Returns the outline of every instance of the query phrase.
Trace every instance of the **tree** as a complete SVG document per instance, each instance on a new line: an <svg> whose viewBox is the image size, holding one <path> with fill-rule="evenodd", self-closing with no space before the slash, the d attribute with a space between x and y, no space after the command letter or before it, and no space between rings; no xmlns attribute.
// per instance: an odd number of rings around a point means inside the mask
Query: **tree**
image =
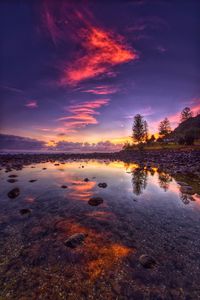
<svg viewBox="0 0 200 300"><path fill-rule="evenodd" d="M144 120L144 137L146 143L148 140L148 124L146 120Z"/></svg>
<svg viewBox="0 0 200 300"><path fill-rule="evenodd" d="M132 136L133 139L139 143L143 142L145 140L147 124L146 125L145 127L145 121L144 121L142 116L139 114L137 114L134 118L132 130L133 131Z"/></svg>
<svg viewBox="0 0 200 300"><path fill-rule="evenodd" d="M193 116L191 109L188 107L186 107L182 110L181 115L181 122L180 120L181 123L189 119Z"/></svg>
<svg viewBox="0 0 200 300"><path fill-rule="evenodd" d="M155 142L156 139L154 135L151 135L151 137L149 141L152 143Z"/></svg>
<svg viewBox="0 0 200 300"><path fill-rule="evenodd" d="M161 136L165 136L169 134L171 132L171 128L170 123L168 119L169 118L165 118L164 120L160 122L159 127L159 133Z"/></svg>

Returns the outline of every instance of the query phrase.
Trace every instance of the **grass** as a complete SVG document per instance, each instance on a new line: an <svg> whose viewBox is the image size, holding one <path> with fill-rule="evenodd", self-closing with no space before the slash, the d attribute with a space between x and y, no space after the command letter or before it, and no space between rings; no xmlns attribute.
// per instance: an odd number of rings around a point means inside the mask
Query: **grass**
<svg viewBox="0 0 200 300"><path fill-rule="evenodd" d="M149 144L144 145L144 150L176 150L183 151L188 150L186 151L196 150L200 150L200 143L196 143L195 145L181 145L173 143L160 143L156 142L152 144L147 145ZM129 150L134 150L134 151L139 149L137 145L132 145Z"/></svg>

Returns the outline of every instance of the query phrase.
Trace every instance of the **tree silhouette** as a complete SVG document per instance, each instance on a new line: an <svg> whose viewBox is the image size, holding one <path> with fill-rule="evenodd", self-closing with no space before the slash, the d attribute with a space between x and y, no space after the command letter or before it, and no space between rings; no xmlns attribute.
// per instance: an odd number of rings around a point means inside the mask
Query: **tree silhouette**
<svg viewBox="0 0 200 300"><path fill-rule="evenodd" d="M189 119L193 116L191 109L188 107L186 107L182 110L181 115L180 121L181 123Z"/></svg>
<svg viewBox="0 0 200 300"><path fill-rule="evenodd" d="M145 139L148 133L148 127L147 123L140 114L137 114L134 118L132 130L132 134L133 140L138 142L139 143L143 142Z"/></svg>
<svg viewBox="0 0 200 300"><path fill-rule="evenodd" d="M146 143L148 140L148 124L146 120L144 120L144 137Z"/></svg>
<svg viewBox="0 0 200 300"><path fill-rule="evenodd" d="M163 136L165 136L169 134L171 132L171 128L170 123L168 119L169 118L165 118L164 120L160 122L159 127L159 134Z"/></svg>

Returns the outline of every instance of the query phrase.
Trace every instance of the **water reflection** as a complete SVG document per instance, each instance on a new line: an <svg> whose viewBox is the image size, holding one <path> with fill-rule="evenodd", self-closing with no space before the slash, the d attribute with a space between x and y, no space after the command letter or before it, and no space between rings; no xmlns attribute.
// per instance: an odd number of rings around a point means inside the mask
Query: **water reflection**
<svg viewBox="0 0 200 300"><path fill-rule="evenodd" d="M159 184L162 189L166 192L169 188L171 181L172 183L172 178L169 174L162 172L161 172L158 174L159 178Z"/></svg>
<svg viewBox="0 0 200 300"><path fill-rule="evenodd" d="M137 168L132 171L132 177L133 193L138 196L139 195L145 190L147 186L147 182L148 172L146 169L141 168Z"/></svg>
<svg viewBox="0 0 200 300"><path fill-rule="evenodd" d="M136 164L130 164L121 162L99 161L72 161L62 164L62 169L53 161L48 163L38 164L33 168L29 166L18 172L18 182L13 184L8 182L6 172L2 177L3 187L0 198L1 203L0 220L1 245L0 250L0 279L0 298L5 299L8 292L11 299L37 299L38 294L43 299L66 299L69 294L69 299L88 299L88 295L93 299L129 299L136 294L136 298L143 299L144 287L148 286L147 292L154 293L151 299L159 299L163 285L170 289L171 275L173 273L173 284L192 295L194 300L199 282L199 271L196 267L196 254L200 246L200 241L195 237L199 235L199 209L200 198L197 192L190 189L190 195L181 191L181 186L168 174L151 167L141 167ZM74 249L67 248L64 241L76 233L84 233L86 237L83 244ZM139 262L139 257L143 254L152 255L156 260L156 267L152 270L145 270ZM12 188L19 187L20 195L13 201L7 198L7 193ZM88 206L88 200L92 197L102 197L103 203L97 206ZM26 216L20 215L20 209L30 209L30 214ZM107 184L107 188L99 188L100 181ZM133 195L138 197L141 201L132 202ZM28 181L32 178L38 179L33 184ZM60 188L63 184L68 187L64 189ZM196 275L191 277L193 269ZM88 181L83 180L88 177Z"/></svg>

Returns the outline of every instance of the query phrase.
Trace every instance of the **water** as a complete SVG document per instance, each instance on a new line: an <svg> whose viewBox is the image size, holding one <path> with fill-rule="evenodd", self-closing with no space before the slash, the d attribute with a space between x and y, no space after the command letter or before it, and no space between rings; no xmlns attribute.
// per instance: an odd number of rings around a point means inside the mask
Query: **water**
<svg viewBox="0 0 200 300"><path fill-rule="evenodd" d="M200 242L199 238L200 230L200 200L194 189L189 195L181 193L180 186L173 177L163 172L159 174L155 168L148 170L140 168L135 164L126 164L122 162L96 161L85 161L71 161L57 165L51 162L25 166L22 170L6 173L1 170L0 224L0 299L143 299L200 299L199 277L200 273ZM67 247L64 243L68 237L76 233L88 234L83 244L74 249ZM155 258L156 265L150 269L143 268L138 259L143 253ZM8 198L7 194L13 187L19 187L20 195L14 199ZM99 197L103 198L103 203L97 206L88 205L88 200L93 197ZM12 183L7 182L8 176L16 173L18 182ZM20 210L25 208L29 209L31 213L21 214ZM107 183L107 188L101 188L97 185L103 182ZM90 181L83 181L86 177ZM64 184L68 188L61 188ZM34 179L38 181L28 182Z"/></svg>

